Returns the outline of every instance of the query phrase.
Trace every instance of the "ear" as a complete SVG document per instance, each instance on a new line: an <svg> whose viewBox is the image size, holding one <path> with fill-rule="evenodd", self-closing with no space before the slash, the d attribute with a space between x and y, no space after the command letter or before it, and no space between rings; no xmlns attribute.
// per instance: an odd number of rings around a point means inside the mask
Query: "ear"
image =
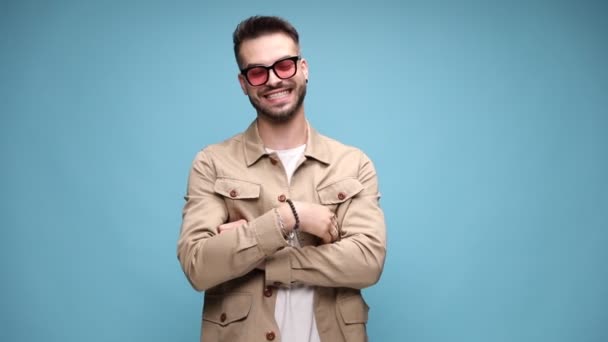
<svg viewBox="0 0 608 342"><path fill-rule="evenodd" d="M238 74L238 79L242 90L244 94L244 95L248 95L247 88L247 82L242 74Z"/></svg>
<svg viewBox="0 0 608 342"><path fill-rule="evenodd" d="M301 68L302 72L305 77L306 80L308 80L309 76L309 71L307 61L306 59L302 58L301 61Z"/></svg>

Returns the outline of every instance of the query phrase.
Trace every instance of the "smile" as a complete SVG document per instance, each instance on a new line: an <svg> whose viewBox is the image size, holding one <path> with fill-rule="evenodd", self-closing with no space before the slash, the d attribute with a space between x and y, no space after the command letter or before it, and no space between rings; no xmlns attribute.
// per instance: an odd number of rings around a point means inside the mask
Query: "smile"
<svg viewBox="0 0 608 342"><path fill-rule="evenodd" d="M282 98L287 96L290 94L290 90L285 90L278 92L263 96L266 98L270 100L273 100Z"/></svg>

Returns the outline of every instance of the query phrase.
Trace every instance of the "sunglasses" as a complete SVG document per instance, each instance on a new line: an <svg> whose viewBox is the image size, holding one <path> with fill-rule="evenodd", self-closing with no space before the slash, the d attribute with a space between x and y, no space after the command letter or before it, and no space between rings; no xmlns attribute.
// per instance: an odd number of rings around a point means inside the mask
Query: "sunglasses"
<svg viewBox="0 0 608 342"><path fill-rule="evenodd" d="M297 62L302 57L298 56L293 56L291 57L287 57L279 60L270 66L254 66L240 70L242 75L246 78L247 82L252 86L260 86L266 84L269 78L269 71L273 70L274 74L280 79L288 79L294 76L297 72Z"/></svg>

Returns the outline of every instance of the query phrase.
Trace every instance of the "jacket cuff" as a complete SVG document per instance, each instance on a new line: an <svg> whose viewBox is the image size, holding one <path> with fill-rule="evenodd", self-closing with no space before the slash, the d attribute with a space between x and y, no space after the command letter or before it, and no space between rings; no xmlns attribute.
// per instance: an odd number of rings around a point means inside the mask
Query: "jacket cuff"
<svg viewBox="0 0 608 342"><path fill-rule="evenodd" d="M271 256L278 250L287 246L287 242L283 236L276 217L273 211L269 211L255 220L254 223L255 233L258 244L263 252L266 256Z"/></svg>
<svg viewBox="0 0 608 342"><path fill-rule="evenodd" d="M292 282L291 271L290 252L289 254L290 248L286 248L266 259L265 276L265 280L266 286L290 287Z"/></svg>

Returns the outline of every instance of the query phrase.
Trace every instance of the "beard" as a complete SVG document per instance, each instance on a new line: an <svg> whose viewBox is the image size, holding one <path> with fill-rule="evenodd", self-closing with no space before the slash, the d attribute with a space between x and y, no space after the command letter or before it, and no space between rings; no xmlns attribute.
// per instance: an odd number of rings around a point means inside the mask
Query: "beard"
<svg viewBox="0 0 608 342"><path fill-rule="evenodd" d="M250 102L260 116L262 116L270 121L277 123L282 123L290 121L302 106L306 95L306 84L305 84L292 88L292 90L295 94L295 102L287 107L278 109L267 106L261 104L259 99L248 96ZM283 87L282 83L275 88Z"/></svg>

